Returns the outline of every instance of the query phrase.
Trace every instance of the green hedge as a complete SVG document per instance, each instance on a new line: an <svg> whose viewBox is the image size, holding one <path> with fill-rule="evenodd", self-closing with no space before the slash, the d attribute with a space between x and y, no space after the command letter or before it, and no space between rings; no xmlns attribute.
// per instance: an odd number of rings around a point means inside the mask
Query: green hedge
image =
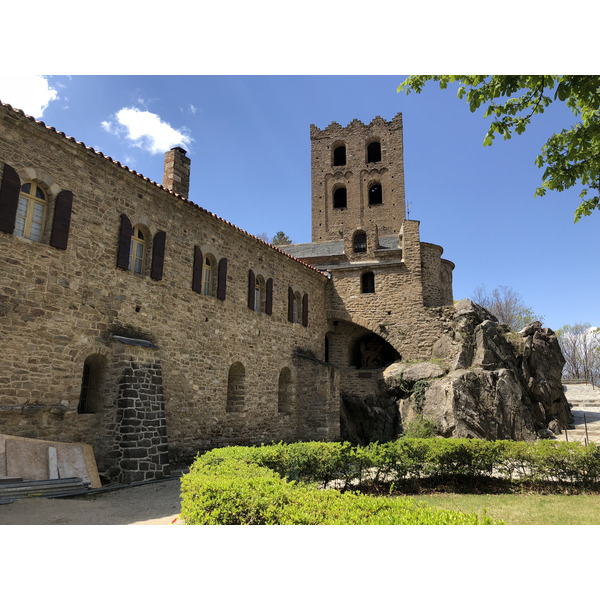
<svg viewBox="0 0 600 600"><path fill-rule="evenodd" d="M239 449L257 464L268 467L290 480L313 481L325 486L332 480L339 480L346 489L357 483L384 481L399 484L411 479L430 477L441 479L459 476L480 477L500 476L526 482L572 484L581 487L594 487L600 485L600 448L592 444L584 446L576 442L571 443L544 440L532 443L503 440L489 441L475 439L417 438L401 438L393 442L364 446L351 446L348 442L338 443L314 442L276 445Z"/></svg>
<svg viewBox="0 0 600 600"><path fill-rule="evenodd" d="M257 454L248 449L230 448L211 452L196 460L188 473L182 477L182 506L181 517L186 524L255 525L296 525L333 524L354 525L362 524L377 525L457 524L461 525L492 524L491 520L486 517L479 519L477 515L430 508L409 498L371 496L352 492L342 493L336 489L321 490L313 483L308 484L286 480L272 470L255 462ZM293 456L298 457L303 453L295 451ZM315 455L309 451L306 456ZM273 453L268 459L273 461Z"/></svg>
<svg viewBox="0 0 600 600"><path fill-rule="evenodd" d="M363 447L342 443L311 442L253 447L229 447L211 451L197 458L187 475L182 478L182 517L186 523L225 524L476 524L477 516L429 509L406 498L374 496L323 488L335 480L337 488L345 490L362 486L367 489L382 483L389 489L400 488L407 483L429 478L440 481L457 477L494 477L538 484L567 485L582 489L598 489L600 482L600 447L544 440L536 443L433 438L427 439L400 438L396 441Z"/></svg>

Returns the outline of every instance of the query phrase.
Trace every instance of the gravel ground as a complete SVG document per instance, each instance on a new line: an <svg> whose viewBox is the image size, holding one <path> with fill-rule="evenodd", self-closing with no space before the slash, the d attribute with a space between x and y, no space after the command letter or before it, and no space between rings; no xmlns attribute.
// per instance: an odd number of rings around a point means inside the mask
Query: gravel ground
<svg viewBox="0 0 600 600"><path fill-rule="evenodd" d="M180 510L180 479L172 479L131 486L115 490L75 497L51 499L45 498L31 498L19 500L10 504L0 505L0 525L118 525L169 525L178 517ZM181 524L178 519L174 524Z"/></svg>

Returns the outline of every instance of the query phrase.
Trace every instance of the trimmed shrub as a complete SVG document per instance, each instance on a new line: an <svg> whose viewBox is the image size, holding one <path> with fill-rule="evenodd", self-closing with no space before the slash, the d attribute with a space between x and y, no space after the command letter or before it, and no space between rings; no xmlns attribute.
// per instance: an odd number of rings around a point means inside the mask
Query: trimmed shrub
<svg viewBox="0 0 600 600"><path fill-rule="evenodd" d="M384 484L390 490L417 483L425 478L444 483L452 479L474 481L498 476L505 480L573 489L598 489L600 482L600 447L545 440L534 443L470 439L418 438L402 437L391 443L373 443L363 447L342 443L311 442L253 447L229 447L211 451L197 458L187 475L182 478L182 517L187 523L226 524L340 524L476 523L478 517L430 510L405 498L362 495L345 490L357 489L381 491ZM335 481L336 489L324 489Z"/></svg>
<svg viewBox="0 0 600 600"><path fill-rule="evenodd" d="M407 498L370 496L352 492L344 493L333 489L321 490L314 484L303 484L296 481L287 481L272 470L253 462L260 453L249 452L210 452L197 459L188 473L182 477L182 507L181 516L186 524L247 524L251 525L338 524L350 525L451 524L472 525L493 523L489 518L452 511L434 509ZM296 446L294 454L299 453Z"/></svg>

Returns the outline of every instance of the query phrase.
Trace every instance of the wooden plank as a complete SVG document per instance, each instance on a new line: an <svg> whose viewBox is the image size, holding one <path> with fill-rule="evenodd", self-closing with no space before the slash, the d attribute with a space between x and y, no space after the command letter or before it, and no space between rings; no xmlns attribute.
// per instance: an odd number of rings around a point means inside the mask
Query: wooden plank
<svg viewBox="0 0 600 600"><path fill-rule="evenodd" d="M50 446L48 449L49 476L49 479L59 479L59 474L57 456L57 451L55 447Z"/></svg>

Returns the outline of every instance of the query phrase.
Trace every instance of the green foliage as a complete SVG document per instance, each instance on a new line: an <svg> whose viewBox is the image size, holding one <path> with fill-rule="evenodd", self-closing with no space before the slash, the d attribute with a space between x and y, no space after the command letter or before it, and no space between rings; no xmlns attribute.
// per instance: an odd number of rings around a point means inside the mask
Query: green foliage
<svg viewBox="0 0 600 600"><path fill-rule="evenodd" d="M287 245L292 244L292 240L282 231L278 231L273 238L271 243L276 246Z"/></svg>
<svg viewBox="0 0 600 600"><path fill-rule="evenodd" d="M526 483L559 485L568 490L598 489L600 482L600 447L545 440L534 443L469 439L419 438L400 437L397 441L358 447L345 443L314 442L253 447L232 447L215 450L198 457L187 474L182 477L182 518L188 524L418 524L477 523L477 517L447 512L424 511L422 506L398 497L374 496L322 488L333 480L339 489L380 489L383 484L390 491L426 477L446 482L458 477L476 478L505 477Z"/></svg>
<svg viewBox="0 0 600 600"><path fill-rule="evenodd" d="M535 196L543 196L547 190L563 191L579 184L585 187L580 194L581 203L575 212L575 222L599 208L600 168L600 76L569 76L495 76L483 75L475 76L453 75L449 76L410 76L399 86L398 91L414 92L420 93L427 81L437 81L443 90L450 84L458 84L457 94L460 99L465 98L472 112L486 105L484 118L493 117L492 121L483 143L485 147L491 145L497 134L509 140L513 133L522 134L530 124L533 117L542 113L554 101L565 102L577 120L570 128L554 134L549 138L536 159L537 166L544 169L541 186L535 191ZM591 191L595 195L587 197Z"/></svg>
<svg viewBox="0 0 600 600"><path fill-rule="evenodd" d="M403 431L402 436L409 438L429 438L437 436L437 427L434 421L430 419L422 417L403 423Z"/></svg>
<svg viewBox="0 0 600 600"><path fill-rule="evenodd" d="M255 462L265 450L261 448L258 453L249 448L239 452L213 451L197 459L188 473L182 477L182 517L186 524L245 524L249 525L342 524L346 525L455 524L468 525L493 523L489 518L447 510L430 509L423 504L407 498L372 496L355 493L342 493L336 489L321 490L314 484L302 484L284 479L274 471Z"/></svg>
<svg viewBox="0 0 600 600"><path fill-rule="evenodd" d="M426 391L430 384L430 381L426 380L420 380L415 383L413 387L412 396L416 409L418 413L422 413L425 400Z"/></svg>

